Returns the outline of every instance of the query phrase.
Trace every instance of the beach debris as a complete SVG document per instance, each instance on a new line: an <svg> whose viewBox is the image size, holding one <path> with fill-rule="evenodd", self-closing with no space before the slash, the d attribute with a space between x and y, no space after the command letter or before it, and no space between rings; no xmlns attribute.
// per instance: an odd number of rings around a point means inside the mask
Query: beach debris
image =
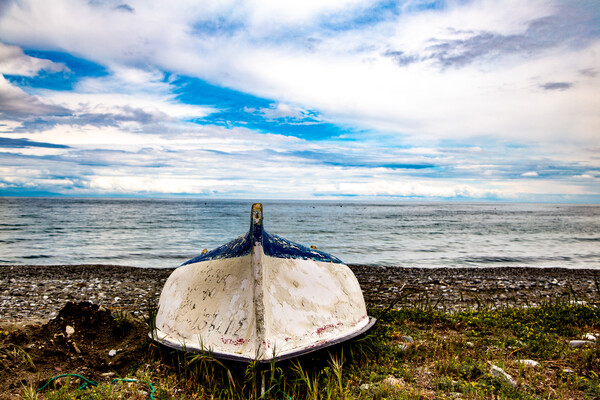
<svg viewBox="0 0 600 400"><path fill-rule="evenodd" d="M517 360L518 363L528 367L532 367L534 368L538 366L539 364L539 362L533 360L527 359L523 359L525 360Z"/></svg>
<svg viewBox="0 0 600 400"><path fill-rule="evenodd" d="M359 390L369 390L370 386L370 384L364 383L365 384L361 384L359 388L361 389Z"/></svg>
<svg viewBox="0 0 600 400"><path fill-rule="evenodd" d="M597 339L597 338L594 334L590 333L586 333L583 337L584 340L592 341L596 341Z"/></svg>
<svg viewBox="0 0 600 400"><path fill-rule="evenodd" d="M401 339L406 342L414 342L414 339L410 336L402 336Z"/></svg>
<svg viewBox="0 0 600 400"><path fill-rule="evenodd" d="M108 353L109 357L113 357L117 354L117 350L113 349L111 349Z"/></svg>
<svg viewBox="0 0 600 400"><path fill-rule="evenodd" d="M569 342L569 346L573 348L579 348L592 347L594 344L594 342L590 340L572 340Z"/></svg>
<svg viewBox="0 0 600 400"><path fill-rule="evenodd" d="M470 348L474 347L474 343L473 343L469 341L468 341L465 343L467 347L472 347Z"/></svg>
<svg viewBox="0 0 600 400"><path fill-rule="evenodd" d="M502 369L499 367L495 365L491 365L490 370L490 374L495 377L499 379L504 381L512 386L516 386L518 384L517 383L512 376L507 373Z"/></svg>
<svg viewBox="0 0 600 400"><path fill-rule="evenodd" d="M399 344L398 347L399 350L404 351L408 350L409 346L408 344Z"/></svg>
<svg viewBox="0 0 600 400"><path fill-rule="evenodd" d="M69 325L68 324L65 328L65 331L67 335L67 337L69 337L74 334L75 331L73 327Z"/></svg>

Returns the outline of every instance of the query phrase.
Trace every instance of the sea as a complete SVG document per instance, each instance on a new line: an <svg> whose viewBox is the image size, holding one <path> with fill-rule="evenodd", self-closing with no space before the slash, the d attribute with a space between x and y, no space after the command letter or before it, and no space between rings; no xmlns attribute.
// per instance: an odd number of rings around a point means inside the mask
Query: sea
<svg viewBox="0 0 600 400"><path fill-rule="evenodd" d="M437 267L552 267L600 269L600 205L437 202L383 202L344 201L263 201L265 231L307 246L314 246L339 258L347 264L432 268ZM146 268L176 267L201 253L203 249L212 249L245 234L249 228L252 200L162 199L32 198L0 197L0 265L45 265L90 264L122 265Z"/></svg>

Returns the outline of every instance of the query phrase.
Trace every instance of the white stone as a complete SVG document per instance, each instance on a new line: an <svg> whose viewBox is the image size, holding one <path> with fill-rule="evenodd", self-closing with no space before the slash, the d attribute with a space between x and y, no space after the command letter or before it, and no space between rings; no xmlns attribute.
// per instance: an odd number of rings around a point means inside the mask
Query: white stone
<svg viewBox="0 0 600 400"><path fill-rule="evenodd" d="M572 369L570 368L566 368L562 370L562 372L567 373L572 373L576 372Z"/></svg>
<svg viewBox="0 0 600 400"><path fill-rule="evenodd" d="M589 347L593 346L594 343L592 341L586 340L572 340L569 342L569 346L573 348L578 348Z"/></svg>
<svg viewBox="0 0 600 400"><path fill-rule="evenodd" d="M516 386L517 384L515 380L507 373L502 369L496 365L492 365L490 368L490 374L499 379L503 380L508 383L512 386Z"/></svg>
<svg viewBox="0 0 600 400"><path fill-rule="evenodd" d="M539 364L539 362L533 360L527 359L523 360L517 360L518 363L529 367L537 367Z"/></svg>
<svg viewBox="0 0 600 400"><path fill-rule="evenodd" d="M67 325L65 329L67 336L68 337L69 337L73 334L74 334L75 331L73 327L69 325Z"/></svg>
<svg viewBox="0 0 600 400"><path fill-rule="evenodd" d="M594 341L596 341L597 337L594 334L588 333L583 336L584 341L585 340Z"/></svg>
<svg viewBox="0 0 600 400"><path fill-rule="evenodd" d="M114 349L113 349L111 350L110 350L108 354L110 358L111 357L114 357L117 353L118 352Z"/></svg>

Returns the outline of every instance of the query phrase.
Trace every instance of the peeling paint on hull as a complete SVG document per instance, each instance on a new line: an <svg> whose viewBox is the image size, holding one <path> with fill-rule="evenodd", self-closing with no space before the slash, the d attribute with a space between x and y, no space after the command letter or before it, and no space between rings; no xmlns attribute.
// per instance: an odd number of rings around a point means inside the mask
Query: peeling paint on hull
<svg viewBox="0 0 600 400"><path fill-rule="evenodd" d="M236 360L253 360L267 362L274 358L283 359L299 355L341 342L362 334L374 324L374 319L368 317L360 285L351 270L338 259L325 253L310 249L266 233L262 228L262 205L256 204L252 208L251 227L247 235L189 261L174 271L167 281L160 298L155 331L152 336L158 342L177 349L196 352L211 352L215 356Z"/></svg>

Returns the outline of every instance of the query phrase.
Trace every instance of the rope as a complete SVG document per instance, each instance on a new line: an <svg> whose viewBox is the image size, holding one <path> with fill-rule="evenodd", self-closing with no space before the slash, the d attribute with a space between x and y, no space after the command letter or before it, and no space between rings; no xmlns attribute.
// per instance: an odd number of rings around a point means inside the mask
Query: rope
<svg viewBox="0 0 600 400"><path fill-rule="evenodd" d="M127 379L115 378L109 383L112 384L115 382L121 381L122 382L138 382L138 380L136 379ZM154 386L149 382L147 381L140 381L147 384L151 389L150 395L150 399L154 400L154 396L155 390Z"/></svg>
<svg viewBox="0 0 600 400"><path fill-rule="evenodd" d="M63 374L54 377L49 380L46 384L37 390L37 392L40 392L47 388L51 383L57 379L64 377L75 377L80 378L83 382L78 389L79 390L87 389L88 385L97 386L100 384L88 379L80 375L76 374ZM114 378L110 383L111 384L118 382L138 382L137 379ZM154 396L155 390L154 386L148 381L140 381L145 383L149 386L151 390L150 395L150 399L154 400Z"/></svg>
<svg viewBox="0 0 600 400"><path fill-rule="evenodd" d="M98 383L90 380L80 375L76 374L63 374L52 378L43 386L37 390L37 392L41 392L43 390L53 382L53 381L62 377L66 377L70 376L79 378L83 380L84 381L78 389L79 391L88 387L88 384L93 386L97 386L99 384Z"/></svg>

